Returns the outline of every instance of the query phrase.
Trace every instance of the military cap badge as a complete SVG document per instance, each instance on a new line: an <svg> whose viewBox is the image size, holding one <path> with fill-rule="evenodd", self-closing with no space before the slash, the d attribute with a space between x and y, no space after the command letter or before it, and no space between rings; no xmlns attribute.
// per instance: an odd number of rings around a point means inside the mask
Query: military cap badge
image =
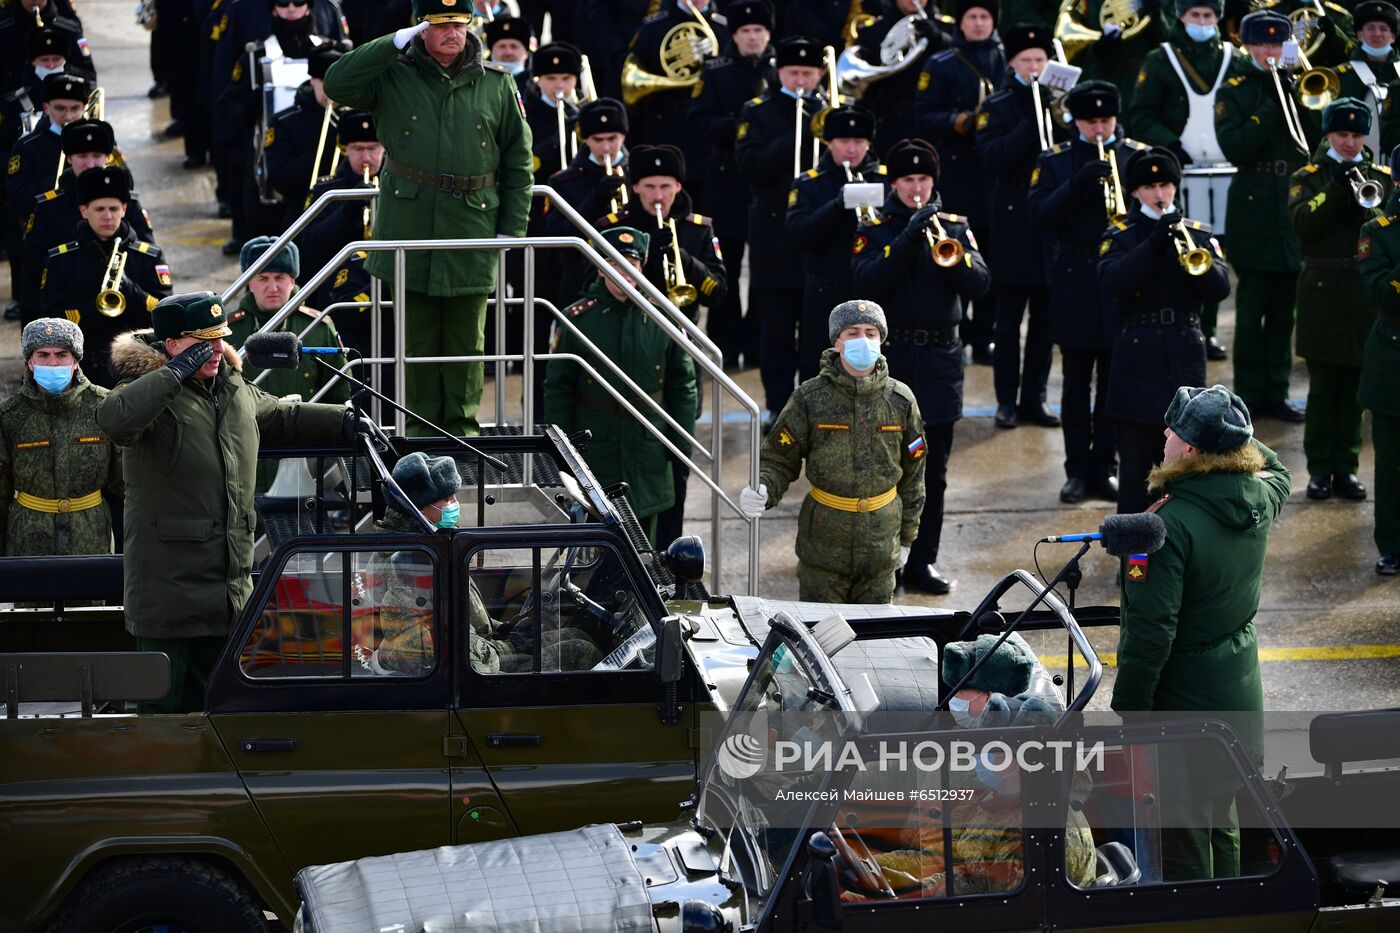
<svg viewBox="0 0 1400 933"><path fill-rule="evenodd" d="M223 312L222 306L216 303L211 306L210 313L211 317L217 318L222 316Z"/></svg>
<svg viewBox="0 0 1400 933"><path fill-rule="evenodd" d="M630 244L634 242L636 238L630 233L624 232L618 235L619 242L626 244Z"/></svg>

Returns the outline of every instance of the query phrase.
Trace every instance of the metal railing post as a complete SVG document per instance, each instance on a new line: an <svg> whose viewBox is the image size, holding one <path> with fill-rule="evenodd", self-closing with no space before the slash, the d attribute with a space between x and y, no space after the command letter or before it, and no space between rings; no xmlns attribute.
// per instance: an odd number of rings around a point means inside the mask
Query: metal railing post
<svg viewBox="0 0 1400 933"><path fill-rule="evenodd" d="M503 248L498 252L497 282L493 323L495 336L495 350L497 355L505 353L507 344L506 295L507 249ZM494 368L495 422L499 426L507 423L506 410L506 386L509 363L500 360Z"/></svg>
<svg viewBox="0 0 1400 933"><path fill-rule="evenodd" d="M409 401L407 397L406 358L406 307L408 302L406 295L406 255L404 247L400 246L394 249L394 322L395 364L394 375L396 400L402 407L409 407ZM402 411L395 410L395 431L400 436L404 436L406 431L406 417Z"/></svg>
<svg viewBox="0 0 1400 933"><path fill-rule="evenodd" d="M535 279L536 257L534 246L525 246L523 261L523 302L522 306L523 328L522 402L523 430L524 434L534 434L534 398L533 394L535 366L534 342L535 328ZM523 481L526 486L533 483L533 456L525 455L523 459Z"/></svg>
<svg viewBox="0 0 1400 933"><path fill-rule="evenodd" d="M371 302L370 312L371 322L371 357L376 358L382 357L383 353L381 329L382 329L382 285L378 278L371 276L371 288L370 292ZM376 424L380 424L383 413L381 400L371 397L372 417ZM377 387L384 385L379 368L375 368L373 372L365 371L366 380Z"/></svg>

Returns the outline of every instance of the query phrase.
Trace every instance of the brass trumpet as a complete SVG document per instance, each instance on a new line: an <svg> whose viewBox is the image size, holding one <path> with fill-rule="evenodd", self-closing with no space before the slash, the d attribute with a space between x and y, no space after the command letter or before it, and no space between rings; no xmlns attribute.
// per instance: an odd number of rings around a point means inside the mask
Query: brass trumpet
<svg viewBox="0 0 1400 933"><path fill-rule="evenodd" d="M1182 217L1178 216L1171 224L1174 244L1181 267L1186 274L1193 277L1203 275L1212 268L1214 258L1210 250L1199 246L1195 243ZM1169 205L1165 202L1158 202L1158 212L1164 212Z"/></svg>
<svg viewBox="0 0 1400 933"><path fill-rule="evenodd" d="M1297 52L1297 62L1303 69L1303 73L1296 79L1296 88L1299 101L1305 107L1312 110L1322 110L1341 95L1340 78L1335 71L1326 67L1313 68L1306 54L1300 46Z"/></svg>
<svg viewBox="0 0 1400 933"><path fill-rule="evenodd" d="M698 299L698 290L686 281L682 264L682 260L675 220L664 220L659 202L654 207L658 223L658 229L669 229L671 237L672 256L662 256L663 279L665 283L668 298L679 308L687 307Z"/></svg>
<svg viewBox="0 0 1400 933"><path fill-rule="evenodd" d="M121 247L120 240L114 240L112 252L102 280L102 286L96 298L97 310L104 316L114 318L119 316L126 310L126 300L120 289L128 254Z"/></svg>
<svg viewBox="0 0 1400 933"><path fill-rule="evenodd" d="M1385 194L1383 185L1378 181L1367 178L1361 173L1359 169L1354 166L1348 169L1346 176L1358 205L1363 208L1370 209L1376 208L1383 202Z"/></svg>
<svg viewBox="0 0 1400 933"><path fill-rule="evenodd" d="M629 205L629 193L628 188L625 183L618 191L618 195L610 198L610 213L619 214ZM622 173L621 169L614 166L612 162L612 156L609 152L604 157L605 174L609 176Z"/></svg>
<svg viewBox="0 0 1400 933"><path fill-rule="evenodd" d="M1096 142L1099 159L1109 163L1111 171L1110 178L1103 181L1106 211L1110 222L1121 219L1128 213L1117 162L1115 150L1105 151L1102 135L1096 135Z"/></svg>
<svg viewBox="0 0 1400 933"><path fill-rule="evenodd" d="M926 226L923 231L928 243L932 260L939 268L950 268L963 261L964 249L960 242L948 237L935 212L932 216L933 231ZM916 210L923 207L922 199L915 195L914 197Z"/></svg>

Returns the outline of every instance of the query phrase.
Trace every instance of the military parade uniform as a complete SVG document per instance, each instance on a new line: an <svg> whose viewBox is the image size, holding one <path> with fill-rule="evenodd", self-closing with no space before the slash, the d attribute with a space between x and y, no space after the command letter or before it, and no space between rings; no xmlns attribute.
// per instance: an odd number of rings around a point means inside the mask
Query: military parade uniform
<svg viewBox="0 0 1400 933"><path fill-rule="evenodd" d="M273 115L264 134L263 148L269 185L281 196L285 211L283 223L289 225L309 206L308 194L312 187L312 165L318 154L318 145L325 114L325 106L318 101L311 84L308 80L298 87L293 105ZM314 172L317 179L330 174L335 160L336 115L333 115L332 124L327 130L326 144L319 151L320 159Z"/></svg>
<svg viewBox="0 0 1400 933"><path fill-rule="evenodd" d="M1178 387L1204 385L1206 373L1205 338L1199 321L1202 306L1222 300L1229 294L1229 279L1223 256L1206 225L1171 212L1161 220L1147 216L1139 203L1134 203L1125 222L1115 222L1106 232L1098 269L1103 290L1114 300L1121 329L1114 342L1106 410L1115 423L1114 433L1119 460L1118 513L1143 512L1150 504L1146 483L1150 470L1161 461L1163 449L1162 414L1170 406ZM1182 266L1170 235L1160 225L1179 220L1198 248L1208 249L1213 259L1210 269L1202 275L1188 275Z"/></svg>
<svg viewBox="0 0 1400 933"><path fill-rule="evenodd" d="M1163 22L1164 16L1170 16L1171 4L1166 5L1168 12L1164 14L1161 0L1141 0L1136 5L1137 15L1150 17L1149 24L1131 39L1124 39L1121 34L1103 34L1099 23L1104 0L1078 0L1074 4L1063 9L1063 15L1101 34L1100 38L1080 51L1069 54L1070 62L1084 69L1080 81L1096 80L1107 81L1116 87L1125 108L1131 105L1140 68L1151 50L1166 39L1168 31Z"/></svg>
<svg viewBox="0 0 1400 933"><path fill-rule="evenodd" d="M676 504L672 460L666 448L619 404L594 376L573 360L555 359L548 363L543 400L543 420L557 425L566 433L589 429L593 434L585 449L588 465L604 486L627 482L629 503L651 540L656 541L658 516ZM697 408L697 392L694 365L690 355L629 300L612 298L601 278L596 276L581 298L564 312L574 326L686 431L693 434ZM571 329L556 322L552 348L555 353L580 355L611 385L611 369L580 341ZM619 384L612 386L683 452L690 453L689 441L674 431L627 387ZM606 235L621 253L647 257L646 235L630 227L617 227Z"/></svg>
<svg viewBox="0 0 1400 933"><path fill-rule="evenodd" d="M886 359L880 358L871 374L857 379L843 369L840 354L831 348L823 353L820 376L801 383L779 414L761 449L760 479L768 490L768 508L777 503L804 468L811 489L801 504L796 545L800 600L830 603L889 603L893 597L900 548L914 542L924 504L925 444L919 406L910 388L892 377Z"/></svg>
<svg viewBox="0 0 1400 933"><path fill-rule="evenodd" d="M1355 482L1362 440L1362 410L1357 400L1365 345L1376 321L1376 312L1359 273L1358 231L1363 223L1381 215L1379 209L1358 206L1349 183L1340 174L1346 167L1328 152L1324 141L1310 163L1292 176L1289 194L1289 215L1302 251L1302 267L1298 279L1297 318L1297 353L1308 363L1309 385L1304 437L1311 498L1326 498L1333 489L1348 498L1365 498L1365 489ZM1361 161L1354 163L1364 177L1380 182L1390 192L1389 169L1373 163L1363 148ZM1345 98L1328 108L1354 105L1337 116L1368 117L1363 105ZM1320 482L1327 485L1326 495L1321 495Z"/></svg>
<svg viewBox="0 0 1400 933"><path fill-rule="evenodd" d="M912 52L918 41L928 40L924 49L896 71L869 84L860 99L860 105L874 114L877 121L876 152L882 159L897 142L919 136L915 107L915 97L924 64L933 55L950 45L954 25L950 17L939 15L935 11L928 14L929 18L913 21L910 47L906 50ZM878 18L857 33L856 44L864 61L878 64L883 62L881 46L891 31L907 17L898 7L897 0L883 0Z"/></svg>
<svg viewBox="0 0 1400 933"><path fill-rule="evenodd" d="M76 239L49 250L41 275L41 315L48 317L64 317L80 326L90 348L82 360L83 372L93 384L109 388L116 383L108 364L108 350L116 334L144 325L151 310L159 299L172 293L171 273L160 248L137 238L127 223L123 221L112 241L102 242L85 223L76 231ZM119 291L125 300L125 310L117 317L109 317L98 310L97 297L107 270L114 242L126 253L126 266Z"/></svg>
<svg viewBox="0 0 1400 933"><path fill-rule="evenodd" d="M932 231L931 210L927 207L916 213L891 192L874 221L861 226L851 246L854 284L857 293L882 302L888 316L889 332L883 351L891 375L899 375L915 396L924 422L927 447L925 471L925 502L908 564L919 568L935 565L939 553L948 461L952 447L955 423L962 417L964 355L957 331L968 303L988 291L990 275L965 218L955 214L937 213L945 235L962 245L962 259L948 269L935 264L924 230ZM898 146L889 153L892 182L901 172Z"/></svg>
<svg viewBox="0 0 1400 933"><path fill-rule="evenodd" d="M1400 195L1392 193L1384 215L1367 221L1360 230L1357 250L1362 278L1378 317L1366 341L1358 397L1361 407L1372 412L1372 442L1375 449L1374 511L1375 517L1374 540L1380 557L1376 572L1391 576L1400 571Z"/></svg>
<svg viewBox="0 0 1400 933"><path fill-rule="evenodd" d="M32 12L25 9L19 0L0 5L0 91L13 90L22 84L31 58L27 54L33 34L40 29ZM65 71L95 81L96 72L81 22L77 17L70 4L51 0L38 10L45 27L62 30L65 40Z"/></svg>
<svg viewBox="0 0 1400 933"><path fill-rule="evenodd" d="M637 32L644 17L651 12L651 0L580 0L578 11L579 27L577 37L582 51L589 55L595 70L595 78L600 96L621 99L622 93L620 78L625 58L628 54L631 40Z"/></svg>
<svg viewBox="0 0 1400 933"><path fill-rule="evenodd" d="M1355 39L1356 28L1348 6L1326 0L1322 0L1321 4L1327 14L1322 17L1312 17L1320 34L1321 42L1315 52L1306 49L1311 64L1316 67L1334 67L1349 61L1355 53L1358 44ZM1314 11L1315 0L1266 0L1256 5L1251 3L1251 9L1256 12L1265 11L1287 17L1300 10Z"/></svg>
<svg viewBox="0 0 1400 933"><path fill-rule="evenodd" d="M612 213L613 201L621 209L621 189L626 186L626 150L614 165L619 181L619 187L604 183L605 167L595 162L586 148L581 148L567 170L555 173L548 178L548 185L586 220L605 217ZM561 273L559 291L567 295L580 294L595 271L593 264L580 254L562 250L560 257ZM549 236L574 236L578 230L562 211L549 210L544 213L542 232ZM653 216L648 229L656 224Z"/></svg>
<svg viewBox="0 0 1400 933"><path fill-rule="evenodd" d="M735 144L740 112L745 103L763 93L775 74L772 46L755 58L740 56L732 45L727 56L707 61L689 108L689 131L708 147L705 160L704 191L727 270L726 299L711 311L706 330L723 353L726 366L736 366L741 353L752 367L758 360L758 326L745 326L740 291L740 274L748 237L748 213L753 195L737 164ZM733 9L747 4L738 3L731 5L731 18L737 15Z"/></svg>
<svg viewBox="0 0 1400 933"><path fill-rule="evenodd" d="M830 152L825 152L816 168L809 170L795 180L790 195L791 205L786 213L785 230L801 252L804 281L802 318L799 327L798 357L799 378L803 381L817 376L822 354L831 342L824 339L826 320L833 306L858 297L853 281L849 249L857 227L857 213L843 205L843 192L847 179L845 168L833 162ZM862 164L849 166L856 179L887 185L886 172L871 152Z"/></svg>
<svg viewBox="0 0 1400 933"><path fill-rule="evenodd" d="M682 190L676 196L666 220L675 219L686 281L697 289L698 294L695 305L684 310L693 317L698 313L698 306L711 307L723 299L727 286L724 265L716 249L716 240L711 222L708 217L692 212L688 192ZM650 239L650 251L642 272L646 278L664 292L667 286L663 272L662 258L673 259L669 228L658 229L655 212L648 213L645 206L634 196L623 214L610 214L594 223L600 231L622 226L648 231Z"/></svg>
<svg viewBox="0 0 1400 933"><path fill-rule="evenodd" d="M79 370L66 390L54 395L40 389L29 372L17 392L0 403L0 536L0 554L7 556L105 554L113 552L112 516L102 490L122 495L121 459L114 445L96 423L95 413L107 391L90 383Z"/></svg>
<svg viewBox="0 0 1400 933"><path fill-rule="evenodd" d="M324 210L308 224L297 239L302 258L303 280L307 280L324 266L349 242L369 238L363 222L365 202L347 201ZM365 268L367 251L357 250L344 260L312 296L311 305L325 309L340 302L370 302L372 285L371 277ZM347 308L330 312L344 344L367 356L372 355L370 309ZM343 159L336 175L312 188L312 202L328 191L363 187L362 177L351 174L347 161ZM380 348L387 351L392 327L391 313L387 309L382 312L382 332L386 341ZM387 301L390 297L391 283L384 283L380 296Z"/></svg>
<svg viewBox="0 0 1400 933"><path fill-rule="evenodd" d="M1106 220L1103 184L1085 173L1086 167L1098 161L1097 146L1086 140L1076 139L1059 144L1039 157L1032 173L1028 202L1031 219L1047 237L1045 252L1052 338L1061 348L1064 379L1061 418L1066 450L1064 500L1073 502L1094 491L1116 500L1113 428L1106 406L1112 347L1118 332L1110 302L1105 300L1098 282L1097 263ZM1103 147L1115 153L1121 168L1130 154L1147 148L1141 143L1123 137L1121 127ZM1091 382L1097 379L1091 399ZM1075 90L1089 87L1082 83Z"/></svg>

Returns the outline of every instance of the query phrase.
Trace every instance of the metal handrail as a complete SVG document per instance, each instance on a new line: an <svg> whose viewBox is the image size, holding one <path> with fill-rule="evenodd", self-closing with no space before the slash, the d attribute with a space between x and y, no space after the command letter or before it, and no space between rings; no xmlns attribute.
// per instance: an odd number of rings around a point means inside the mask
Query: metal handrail
<svg viewBox="0 0 1400 933"><path fill-rule="evenodd" d="M499 251L496 333L504 337L503 308L514 299L504 299L505 251L517 248L525 249L524 306L534 308L534 252L535 248L575 249L581 253L680 346L692 345L705 352L691 354L713 381L712 436L710 451L717 475L722 468L722 388L750 414L750 444L749 485L757 487L761 430L758 405L723 371L722 354L714 343L653 284L641 277L635 283L613 267L627 264L619 252L548 186L534 186L533 193L551 197L551 207L561 210L586 236L467 239L417 240L358 240L345 244L300 290L259 329L260 333L278 328L329 276L332 270L357 251L394 251L394 295L406 294L406 251L493 249ZM523 365L525 431L533 431L533 314L524 314L526 351L520 358L503 354L462 357L407 357L402 305L393 301L395 389L399 398L406 397L406 367L409 363L492 362L520 359ZM756 594L759 571L759 519L745 516L716 482L704 477L712 492L711 534L714 550L712 572L716 590L723 570L719 502L723 503L749 524L748 593ZM225 293L231 296L258 272L283 244L307 225L305 213ZM374 189L346 189L325 192L307 213L321 209L327 202L374 195ZM378 341L380 304L377 287L371 302L373 340ZM654 433L655 427L623 398L617 400ZM504 379L497 378L498 416L504 413ZM669 450L693 466L667 439L660 438ZM404 431L404 415L396 413L396 430ZM531 464L526 460L526 479L529 483Z"/></svg>

